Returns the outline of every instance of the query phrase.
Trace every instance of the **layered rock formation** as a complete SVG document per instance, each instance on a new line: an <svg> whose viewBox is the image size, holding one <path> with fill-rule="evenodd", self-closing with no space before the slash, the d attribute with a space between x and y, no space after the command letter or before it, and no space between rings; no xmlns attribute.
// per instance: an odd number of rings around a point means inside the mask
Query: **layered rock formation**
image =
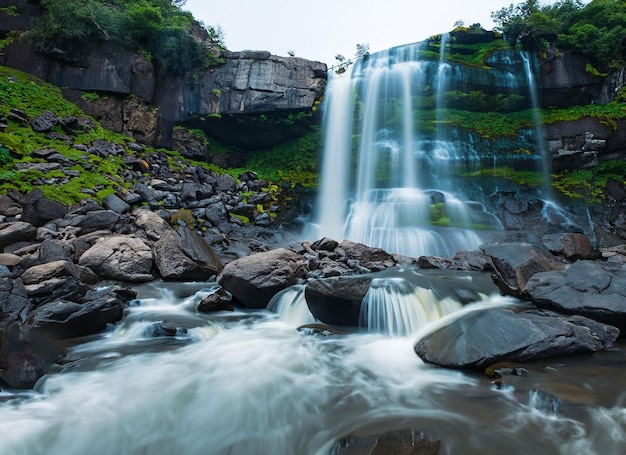
<svg viewBox="0 0 626 455"><path fill-rule="evenodd" d="M36 43L15 42L7 46L0 58L0 63L37 76L60 87L65 87L65 96L98 120L107 128L127 134L149 145L169 146L174 125L199 116L310 110L323 94L327 68L325 64L300 58L275 56L263 51L223 52L224 65L193 75L173 76L162 73L145 56L101 43L89 43L86 50L84 43L71 43L55 46L42 46ZM16 17L0 11L0 33L7 33L13 30L28 30L41 9L21 0L15 0L10 3L18 9ZM199 25L194 33L200 39L208 39L204 30ZM103 95L86 100L81 96L87 92L95 92Z"/></svg>

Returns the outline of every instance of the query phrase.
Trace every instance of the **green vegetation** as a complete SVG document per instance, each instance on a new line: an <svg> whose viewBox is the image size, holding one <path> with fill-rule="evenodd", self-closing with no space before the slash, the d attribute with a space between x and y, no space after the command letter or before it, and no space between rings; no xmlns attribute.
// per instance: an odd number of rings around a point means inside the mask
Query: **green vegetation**
<svg viewBox="0 0 626 455"><path fill-rule="evenodd" d="M622 183L626 183L626 161L620 160L613 160L602 162L595 166L589 168L563 172L552 176L553 180L553 186L567 197L583 199L588 202L593 203L602 203L604 200L605 189L609 180L614 180Z"/></svg>
<svg viewBox="0 0 626 455"><path fill-rule="evenodd" d="M176 0L118 0L111 2L104 2L100 0L40 0L44 13L33 30L29 32L29 38L46 43L69 42L108 42L135 51L140 51L151 58L161 69L172 74L184 74L224 63L218 55L218 51L224 48L221 30L207 26L207 42L201 42L191 34L194 23L193 15L180 9L184 1Z"/></svg>
<svg viewBox="0 0 626 455"><path fill-rule="evenodd" d="M513 47L519 43L527 50L536 50L554 45L560 49L569 49L579 53L590 59L601 72L624 63L625 54L623 40L626 35L626 3L622 0L594 0L585 6L578 0L560 0L551 5L541 6L538 0L526 0L525 2L509 6L492 13L492 18Z"/></svg>

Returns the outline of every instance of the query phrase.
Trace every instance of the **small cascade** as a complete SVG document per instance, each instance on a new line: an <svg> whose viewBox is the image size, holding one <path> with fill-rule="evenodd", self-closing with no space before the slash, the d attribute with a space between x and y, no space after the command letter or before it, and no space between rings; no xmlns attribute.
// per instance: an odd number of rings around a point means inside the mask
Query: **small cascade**
<svg viewBox="0 0 626 455"><path fill-rule="evenodd" d="M317 322L308 308L304 293L304 285L294 285L276 294L270 301L267 307L268 310L278 314L280 320L290 325L297 326Z"/></svg>
<svg viewBox="0 0 626 455"><path fill-rule="evenodd" d="M365 327L370 331L387 334L393 336L405 336L416 333L428 324L457 311L463 306L452 298L439 299L433 290L413 285L405 280L399 279L374 279L362 303L360 315L360 326Z"/></svg>

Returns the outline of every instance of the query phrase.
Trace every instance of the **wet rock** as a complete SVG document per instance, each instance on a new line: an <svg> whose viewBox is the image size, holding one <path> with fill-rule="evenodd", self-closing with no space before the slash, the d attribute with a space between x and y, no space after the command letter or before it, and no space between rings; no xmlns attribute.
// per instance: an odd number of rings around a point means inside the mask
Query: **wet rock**
<svg viewBox="0 0 626 455"><path fill-rule="evenodd" d="M93 210L95 211L90 211L84 214L79 214L71 217L68 224L75 227L80 228L80 233L85 234L103 229L113 230L116 225L120 220L120 214L110 210Z"/></svg>
<svg viewBox="0 0 626 455"><path fill-rule="evenodd" d="M232 295L223 288L220 287L203 299L197 306L197 311L206 313L218 311L234 311L234 308L231 303L232 299Z"/></svg>
<svg viewBox="0 0 626 455"><path fill-rule="evenodd" d="M37 307L58 299L62 299L74 302L80 302L88 291L89 287L76 277L70 276L58 276L41 282L25 285L28 297L36 308Z"/></svg>
<svg viewBox="0 0 626 455"><path fill-rule="evenodd" d="M103 295L99 295L92 299L85 299L80 303L64 300L59 300L40 306L31 313L26 327L31 332L39 332L44 333L53 338L60 339L72 338L97 333L105 329L107 325L120 321L123 315L124 303L120 297L113 292Z"/></svg>
<svg viewBox="0 0 626 455"><path fill-rule="evenodd" d="M331 454L336 455L438 455L442 443L438 440L432 440L422 432L411 429L400 430L390 431L380 435L368 436L358 436L352 435L341 439L333 448Z"/></svg>
<svg viewBox="0 0 626 455"><path fill-rule="evenodd" d="M66 260L57 260L59 261L49 262L28 268L20 277L25 285L35 284L54 278L71 276L75 276L77 273L76 269L73 263Z"/></svg>
<svg viewBox="0 0 626 455"><path fill-rule="evenodd" d="M626 332L626 264L619 262L587 261L577 261L564 270L537 273L528 281L527 290L529 296L538 306L551 309L568 314L579 314L617 327Z"/></svg>
<svg viewBox="0 0 626 455"><path fill-rule="evenodd" d="M134 236L126 236L115 235L102 238L81 255L78 264L89 268L102 279L120 280L126 282L143 282L153 280L152 270L153 262L151 248L140 239Z"/></svg>
<svg viewBox="0 0 626 455"><path fill-rule="evenodd" d="M244 306L250 308L265 308L273 296L280 291L292 285L297 283L299 276L298 271L302 258L298 254L283 248L255 254L237 259L227 264L217 279L218 283L227 290Z"/></svg>
<svg viewBox="0 0 626 455"><path fill-rule="evenodd" d="M552 311L533 308L511 307L507 308L493 308L466 313L444 327L423 337L415 345L415 351L424 361L446 367L481 369L498 362L524 362L544 358L569 354L601 351L612 347L619 334L619 329L581 316L564 316Z"/></svg>
<svg viewBox="0 0 626 455"><path fill-rule="evenodd" d="M358 327L361 303L369 289L372 279L368 277L359 277L341 276L321 279L314 279L308 282L305 287L305 297L310 311L317 320L333 325Z"/></svg>
<svg viewBox="0 0 626 455"><path fill-rule="evenodd" d="M177 231L171 229L163 233L160 239L153 247L154 260L160 275L164 280L183 281L198 281L207 280L221 271L221 263L215 251L207 244L205 240L196 233L185 226L179 226Z"/></svg>
<svg viewBox="0 0 626 455"><path fill-rule="evenodd" d="M564 268L563 264L559 262L552 256L527 243L495 243L481 246L481 250L490 257L492 265L494 280L504 294L523 295L526 291L526 285L529 279L536 273L554 270L560 270Z"/></svg>
<svg viewBox="0 0 626 455"><path fill-rule="evenodd" d="M394 256L379 248L370 247L360 243L344 240L338 246L335 250L344 261L353 260L361 267L370 271L378 271L395 266L397 262Z"/></svg>

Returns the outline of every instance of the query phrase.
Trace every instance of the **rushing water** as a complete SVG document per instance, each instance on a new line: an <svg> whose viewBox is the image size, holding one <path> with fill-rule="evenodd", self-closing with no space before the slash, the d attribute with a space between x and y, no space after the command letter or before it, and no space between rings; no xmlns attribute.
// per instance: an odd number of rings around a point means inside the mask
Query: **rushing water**
<svg viewBox="0 0 626 455"><path fill-rule="evenodd" d="M529 375L505 377L499 386L481 374L471 374L425 365L412 351L417 335L396 336L360 331L344 336L315 336L295 329L297 321L287 322L271 311L222 312L209 316L195 313L195 305L214 288L197 284L173 291L165 283L140 287L140 299L134 303L124 321L101 336L75 346L63 371L47 376L31 394L3 390L0 394L0 452L4 455L54 455L285 454L344 454L337 441L348 435L376 434L391 430L409 428L441 442L440 454L623 454L626 450L625 368L626 352L622 345L611 352L526 364ZM154 338L148 328L164 320L179 328L174 336ZM493 304L503 299L494 296L487 302Z"/></svg>
<svg viewBox="0 0 626 455"><path fill-rule="evenodd" d="M461 144L449 138L445 126L444 109L453 74L456 83L465 83L463 73L445 61L445 49L448 36L443 35L439 62L420 60L421 43L394 48L359 61L344 74L331 76L327 90L325 110L325 145L316 231L311 237L325 236L341 239L346 238L390 251L415 256L426 254L451 256L459 250L477 248L490 230L502 229L500 222L477 202L468 200L459 183L458 172L476 165L479 156L469 143ZM526 83L515 80L504 83Z"/></svg>

